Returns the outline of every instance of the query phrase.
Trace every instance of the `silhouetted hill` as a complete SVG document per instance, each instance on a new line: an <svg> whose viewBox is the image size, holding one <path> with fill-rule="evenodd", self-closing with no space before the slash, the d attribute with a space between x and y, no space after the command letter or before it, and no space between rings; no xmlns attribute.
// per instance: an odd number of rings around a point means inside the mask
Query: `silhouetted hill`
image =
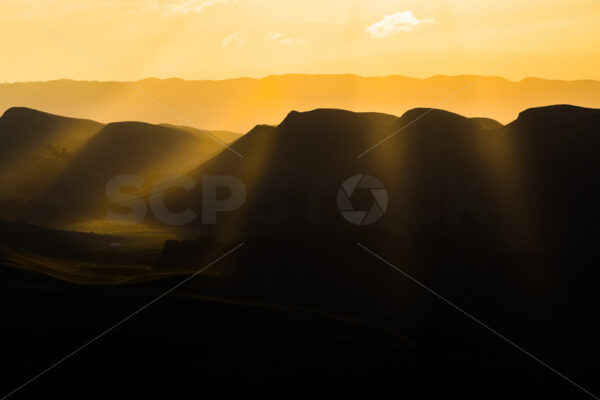
<svg viewBox="0 0 600 400"><path fill-rule="evenodd" d="M85 215L106 203L105 187L108 180L118 175L130 174L141 176L146 186L166 175L181 173L191 169L199 160L207 160L224 148L224 144L236 139L240 136L228 131L205 131L184 127L154 125L138 122L121 122L105 125L92 121L63 117L25 108L11 108L0 119L0 197L3 218L37 221L60 218L70 215Z"/></svg>
<svg viewBox="0 0 600 400"><path fill-rule="evenodd" d="M0 118L0 199L15 198L31 198L40 194L65 167L78 151L103 125L94 121L70 118L50 114L26 108L17 107L7 110Z"/></svg>
<svg viewBox="0 0 600 400"><path fill-rule="evenodd" d="M479 135L483 131L477 123L459 115L440 110L416 109L406 113L400 118L386 114L368 113L356 113L340 110L323 109L304 113L292 112L275 128L256 128L233 145L245 158L240 160L233 154L222 153L193 171L192 175L196 181L207 175L232 175L243 181L247 187L248 199L239 212L224 216L225 221L218 229L228 230L222 226L235 227L242 236L275 230L290 231L320 228L347 229L347 222L341 218L336 207L337 192L343 181L357 174L370 174L382 181L389 194L391 205L416 206L423 196L432 196L446 183L439 180L458 179L474 184L482 180L482 164L487 149L476 144L480 140L490 140L490 136ZM399 230L410 224L414 213L391 206L382 223L388 228ZM202 195L198 186L192 193L167 197L176 210L194 204L197 211ZM361 156L367 150L383 140L383 145ZM443 203L446 196L440 196L434 202ZM241 233L246 225L253 225L246 233Z"/></svg>
<svg viewBox="0 0 600 400"><path fill-rule="evenodd" d="M312 382L344 383L360 380L371 390L384 380L397 394L399 381L418 382L403 391L440 397L438 393L497 397L499 387L508 394L566 398L574 388L459 311L464 311L595 393L597 386L596 361L600 352L600 329L592 318L598 307L594 289L600 275L596 267L598 256L597 182L600 111L569 106L557 106L526 110L508 126L486 130L479 121L441 110L413 109L401 116L327 109L291 113L277 126L259 125L231 145L243 158L224 150L208 160L196 159L189 175L198 182L210 175L231 175L245 183L247 199L237 211L219 214L216 224L196 223L185 227L192 240L167 242L160 256L148 251L153 264L108 270L96 264L83 267L58 259L61 252L47 246L29 245L30 251L59 256L52 260L8 250L0 260L12 269L1 269L11 304L22 304L30 293L63 321L67 331L75 325L67 305L77 299L78 312L94 321L99 314L112 322L122 317L122 299L133 299L136 308L188 279L155 307L157 330L126 324L114 331L148 355L148 344L174 338L172 343L181 343L181 332L188 332L191 343L220 343L211 360L245 366L250 358L253 366L231 373L265 385L291 382L283 371L306 371ZM138 124L107 125L81 152L88 155L72 163L75 186L91 178L90 193L104 187L103 171L162 169L152 160L165 158L163 152L181 155L194 135ZM381 181L390 201L382 218L369 225L354 225L342 218L337 207L340 184L356 174L369 174ZM53 276L85 272L85 283L106 282L107 276L119 275L119 287L58 290L57 281L45 282L52 290L39 294L35 279L18 270L34 262L32 270ZM199 184L193 189L167 191L167 204L174 212L190 207L202 217L203 187ZM8 320L28 322L31 331L54 328L51 317L41 318L38 301ZM71 237L68 233L27 229L27 234L7 234L7 243L25 248L29 236L43 242L44 236ZM372 207L374 182L360 180L369 186L350 195L351 207ZM324 337L345 345L333 359L350 355L343 363L323 363ZM157 346L150 358L172 362L170 347ZM106 239L77 235L81 247L106 245ZM230 242L245 244L213 265ZM137 274L153 279L132 285L123 285L123 277L134 278ZM29 343L12 324L8 323L10 339ZM181 311L186 303L193 314L201 307L203 318L195 319ZM385 360L383 369L364 375L364 368ZM250 374L258 365L268 378ZM223 361L223 347L230 350L231 357ZM92 324L90 337L103 330ZM20 352L11 349L10 359L18 359ZM156 334L139 340L139 332ZM308 349L316 351L315 357L305 357ZM232 194L225 190L218 195L225 199ZM152 139L139 149L140 139ZM208 356L194 352L195 359Z"/></svg>
<svg viewBox="0 0 600 400"><path fill-rule="evenodd" d="M600 196L595 188L597 180L598 162L598 152L600 148L600 110L590 109L566 105L559 105L532 109L522 112L517 119L504 129L506 151L512 153L512 161L519 174L522 184L522 196L528 196L531 221L538 233L565 240L589 240L600 232L600 219L595 209L600 200Z"/></svg>
<svg viewBox="0 0 600 400"><path fill-rule="evenodd" d="M201 165L189 175L199 183L205 175L229 175L240 179L247 188L247 200L242 209L226 217L227 221L220 221L218 227L224 231L235 230L227 233L234 235L246 230L248 224L260 230L274 224L279 229L293 229L306 224L305 217L312 212L307 202L317 210L325 201L328 210L322 217L339 219L334 203L329 205L330 197L324 198L322 190L329 195L333 189L334 197L340 183L352 173L361 173L363 163L355 158L360 151L384 137L397 117L385 114L371 113L354 113L349 111L328 109L301 113L293 111L276 127L258 126L231 145L235 150L243 155L243 159L230 152L222 152L206 163ZM184 209L191 204L200 216L201 185L197 185L191 192L167 195L167 204L174 209ZM310 224L322 223L309 216Z"/></svg>
<svg viewBox="0 0 600 400"><path fill-rule="evenodd" d="M236 132L226 131L214 131L202 130L190 127L177 125L167 124L160 124L163 126L183 130L194 135L202 137L207 137L220 140L225 143L230 143L240 138L242 134Z"/></svg>
<svg viewBox="0 0 600 400"><path fill-rule="evenodd" d="M497 121L493 119L489 118L478 117L474 117L469 119L476 122L483 128L492 130L493 129L498 129L502 127L503 127L503 125Z"/></svg>
<svg viewBox="0 0 600 400"><path fill-rule="evenodd" d="M552 363L573 371L577 364L589 369L592 358L583 355L573 362L573 349L556 344L570 342L580 354L597 354L600 350L596 337L600 332L588 317L598 302L588 294L600 275L592 266L597 259L598 217L594 175L598 169L598 110L560 106L526 111L509 126L489 131L473 120L441 110L415 109L398 118L383 114L361 114L338 110L316 110L304 113L291 112L276 128L257 128L233 146L243 144L245 160L224 152L192 171L195 179L214 174L232 174L246 183L248 200L238 211L219 215L217 226L196 224L191 232L210 231L227 240L244 241L245 245L213 274L232 284L226 288L198 284L202 291L213 296L314 308L386 324L428 348L492 358L515 352L492 335L407 278L404 272L462 308L537 354L547 355ZM343 219L336 207L338 187L348 178L357 174L369 174L380 180L388 193L389 204L383 218L370 225L356 226ZM200 216L201 187L188 194L175 191L168 196L174 209L193 207ZM194 259L195 253L182 244L176 257L165 248L161 268L169 269L169 260ZM352 197L353 204L371 206L374 198ZM585 326L586 334L573 334L573 326ZM357 242L383 257L383 261L358 246ZM365 151L383 139L381 146Z"/></svg>
<svg viewBox="0 0 600 400"><path fill-rule="evenodd" d="M133 173L139 173L148 168L164 174L170 171L177 170L177 166L170 166L178 159L186 159L193 155L202 159L222 149L219 144L204 137L193 135L181 129L160 126L137 122L120 122L106 125L81 151L73 162L71 167L76 168L96 174L104 174L111 175L128 172Z"/></svg>
<svg viewBox="0 0 600 400"><path fill-rule="evenodd" d="M104 217L106 211L104 207L108 202L105 191L110 179L120 175L131 175L143 178L143 187L138 187L139 183L130 183L125 186L134 193L152 185L159 179L174 174L178 174L188 171L200 160L205 160L223 150L223 144L199 132L192 133L187 129L136 122L121 122L108 124L91 139L81 150L45 195L69 213L77 215L87 215L91 212Z"/></svg>
<svg viewBox="0 0 600 400"><path fill-rule="evenodd" d="M83 142L101 128L102 124L91 120L71 118L47 113L23 107L14 107L5 111L0 120L0 144L2 148L2 153L19 152L23 155L36 150L43 150L44 146L49 145L71 149L81 146Z"/></svg>
<svg viewBox="0 0 600 400"><path fill-rule="evenodd" d="M561 237L567 232L554 227L549 233L545 227L550 222L568 218L571 228L592 229L594 218L586 218L583 213L592 213L592 196L586 193L594 173L598 148L598 110L566 106L526 110L517 120L505 127L490 130L482 127L479 121L441 110L413 109L399 118L385 114L361 113L325 109L302 113L292 112L276 127L257 127L232 146L246 157L242 159L229 152L223 152L190 173L198 181L206 175L231 175L243 181L247 188L248 199L239 211L223 215L216 229L227 236L242 238L264 232L328 229L351 229L336 208L337 191L343 181L356 174L369 174L380 180L388 193L390 203L384 218L366 229L385 229L399 232L465 230L480 234L511 238L516 241L526 241L546 236ZM168 202L176 209L194 208L200 216L201 188L199 184L191 193L179 192L167 196ZM568 207L567 200L580 205L576 212ZM382 140L382 145L368 150Z"/></svg>

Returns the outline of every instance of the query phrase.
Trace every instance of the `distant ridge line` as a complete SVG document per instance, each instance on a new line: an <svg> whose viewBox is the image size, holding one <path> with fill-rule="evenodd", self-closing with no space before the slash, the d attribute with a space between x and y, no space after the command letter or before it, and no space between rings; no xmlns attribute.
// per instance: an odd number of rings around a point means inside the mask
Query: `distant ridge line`
<svg viewBox="0 0 600 400"><path fill-rule="evenodd" d="M0 82L0 85L31 84L69 82L84 83L138 83L152 81L166 82L175 81L194 83L214 82L241 81L245 80L252 81L258 81L277 78L293 78L312 77L316 78L331 77L342 77L364 79L411 79L419 81L423 81L440 78L451 79L477 78L496 79L514 83L519 83L532 80L536 81L557 82L596 82L600 83L600 80L591 78L571 79L559 79L530 76L517 80L497 75L467 74L450 75L442 74L437 74L426 77L419 77L399 74L377 75L366 75L351 73L332 74L326 73L321 74L309 73L285 73L281 74L270 74L258 77L248 76L240 76L217 79L193 79L177 77L169 77L161 78L152 76L134 80L99 80L60 78L45 80L19 81L11 82Z"/></svg>

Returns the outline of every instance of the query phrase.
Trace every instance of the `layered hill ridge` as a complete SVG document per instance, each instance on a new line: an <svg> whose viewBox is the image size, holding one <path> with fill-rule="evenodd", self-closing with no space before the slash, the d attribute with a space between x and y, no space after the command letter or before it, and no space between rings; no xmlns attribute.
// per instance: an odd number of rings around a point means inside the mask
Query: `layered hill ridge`
<svg viewBox="0 0 600 400"><path fill-rule="evenodd" d="M35 173L26 171L18 181L29 190L28 197L14 192L4 199L36 198L27 209L42 210L44 215L86 217L95 209L102 216L111 205L105 193L108 180L120 175L137 175L144 180L143 186L132 185L128 192L143 193L160 178L183 173L198 183L192 190L172 189L166 191L166 205L175 211L190 208L200 215L203 198L201 181L206 176L230 176L240 180L245 188L246 200L239 210L222 214L216 226L203 226L198 219L189 229L213 231L229 239L289 230L309 230L317 226L338 230L352 228L339 214L336 203L338 189L345 180L359 174L371 175L381 181L389 197L389 206L383 218L368 228L400 231L453 229L458 226L471 226L488 234L512 236L527 240L543 231L556 235L576 231L586 232L594 228L593 202L597 200L589 191L597 170L599 110L565 105L524 110L514 122L504 126L485 120L469 118L443 110L421 108L410 110L400 117L383 113L360 113L335 109L318 109L306 112L291 111L277 126L259 125L230 144L235 152L225 151L220 143L192 128L131 122L120 122L103 125L87 120L68 119L19 108L0 118L1 136L6 139L13 132L31 132L30 137L63 137L44 133L47 126L70 127L69 135L84 144L61 161L60 168L37 168ZM368 207L370 196L357 195L356 201ZM21 121L19 130L6 129L10 121ZM223 141L237 137L225 131ZM39 205L52 203L51 211ZM208 132L218 137L220 132Z"/></svg>
<svg viewBox="0 0 600 400"><path fill-rule="evenodd" d="M69 161L85 144L92 137L101 129L103 125L94 121L64 117L22 107L15 107L7 110L0 118L0 198L23 197L31 197L36 195L54 179L59 175Z"/></svg>
<svg viewBox="0 0 600 400"><path fill-rule="evenodd" d="M167 207L174 213L192 208L199 218L185 227L188 241L167 241L157 258L163 238L150 248L130 237L44 230L19 224L0 224L3 240L2 263L7 293L22 293L9 304L30 304L7 328L13 343L38 343L42 356L46 346L38 334L56 323L56 310L68 310L55 336L62 338L67 329L80 333L86 322L71 325L75 315L87 315L96 329L100 321L121 319L124 299L132 299L131 309L167 293L154 325L186 328L192 348L208 330L207 346L193 360L209 355L230 365L229 351L245 360L264 357L269 377L266 384L273 385L273 375L290 383L285 365L293 364L293 373L300 371L300 387L317 358L341 343L366 343L367 347L345 346L332 352L331 370L355 370L351 377L373 391L363 365L376 365L372 371L395 391L402 379L415 382L415 393L423 394L423 383L441 387L469 387L465 393L481 396L501 388L504 393L540 393L571 396L573 388L528 359L472 320L476 318L561 371L594 391L599 329L590 319L598 307L593 295L600 274L595 266L600 222L597 210L598 190L600 110L561 105L527 110L505 127L440 110L419 108L398 116L323 108L307 112L290 112L277 126L259 125L230 145L240 154L222 149L206 160L196 147L197 134L186 129L127 122L104 125L73 157L60 177L68 190L45 215L86 218L106 205L97 203L111 174L138 173L148 180L165 172L163 166L190 164L188 177L199 184L167 190ZM218 213L217 222L204 221L206 193L201 182L212 175L224 190L208 190L211 202L237 195L228 177L242 181L246 198L232 211ZM344 219L338 209L340 187L357 187L342 208L365 210L385 192L389 200L381 218L366 226ZM159 338L154 329L139 347L139 360L156 361L156 352L148 352ZM283 345L308 355L303 362L280 363ZM142 321L124 337L135 345L148 321ZM317 374L338 387L340 380L319 366ZM28 336L20 325L28 314L35 321ZM114 300L114 313L107 311L102 285ZM183 308L208 318L181 318ZM248 325L266 329L248 339ZM181 343L180 329L170 329L173 343ZM171 346L167 346L165 365L173 365ZM373 176L364 187L343 182L362 182L365 175ZM360 357L377 349L387 357ZM269 311L266 318L248 318L264 309ZM68 285L45 278L43 274L72 283ZM161 220L147 218L147 224L167 224ZM24 359L17 345L14 360ZM69 298L54 299L64 289ZM98 315L87 314L99 304ZM43 212L40 201L31 206ZM183 368L194 376L193 366ZM91 290L89 302L82 295ZM224 346L213 352L215 342ZM531 385L509 384L534 381Z"/></svg>
<svg viewBox="0 0 600 400"><path fill-rule="evenodd" d="M595 218L584 215L591 212L594 199L583 180L592 178L598 165L595 156L600 146L595 132L599 130L598 110L567 106L558 106L528 110L506 127L483 128L480 122L451 112L423 108L411 110L400 117L375 113L356 113L342 110L322 109L306 112L291 112L277 127L259 126L231 146L244 155L244 160L229 152L223 152L191 172L190 176L198 182L208 175L229 175L240 179L247 189L247 201L239 210L223 215L216 227L197 226L193 229L214 229L225 237L238 239L259 234L299 230L322 229L343 230L352 228L339 214L336 204L337 192L343 181L357 174L369 174L380 180L388 193L390 204L383 218L368 228L408 232L419 230L442 231L470 227L481 234L525 240L533 240L547 234L559 236L576 226L583 231L593 229ZM190 192L178 190L167 194L168 203L176 210L191 208L201 215L200 204L204 200L200 184ZM546 113L552 113L552 121L579 121L575 127L567 123L547 122ZM566 198L582 206L576 210L568 207Z"/></svg>
<svg viewBox="0 0 600 400"><path fill-rule="evenodd" d="M118 122L108 124L93 137L77 156L73 163L73 167L96 173L112 174L127 171L134 173L150 167L160 173L164 173L179 169L168 165L179 159L186 165L186 160L192 157L203 159L207 158L222 149L221 145L208 137L192 134L179 128L161 126L138 122Z"/></svg>
<svg viewBox="0 0 600 400"><path fill-rule="evenodd" d="M7 110L0 120L0 141L2 145L0 160L2 164L0 200L5 203L3 215L37 219L37 215L50 217L87 214L97 205L106 203L105 188L108 181L117 175L129 175L138 176L148 185L166 175L185 172L198 163L208 159L223 149L225 144L239 137L236 133L223 131L215 132L198 130L193 128L156 125L140 122L116 122L105 125L94 121L68 118L20 107Z"/></svg>
<svg viewBox="0 0 600 400"><path fill-rule="evenodd" d="M21 157L26 154L44 151L47 145L64 148L68 151L75 150L104 126L95 121L65 117L23 107L15 107L6 110L0 118L0 139L1 153L5 158L12 152L19 152Z"/></svg>
<svg viewBox="0 0 600 400"><path fill-rule="evenodd" d="M544 327L553 333L570 331L569 324L557 323L555 315L581 315L584 320L592 306L586 294L569 310L563 305L579 293L583 281L595 282L598 274L587 263L596 256L595 243L599 230L597 181L600 122L594 117L600 110L560 107L529 110L510 125L490 130L469 118L441 110L415 109L398 118L384 114L362 114L330 109L291 113L276 127L257 127L233 145L245 158L224 151L189 174L198 182L208 175L231 175L241 180L248 191L246 201L235 211L219 213L216 224L201 222L204 194L200 184L190 192L178 189L167 194L169 206L174 212L192 208L199 217L188 229L197 238L199 233L212 233L226 241L238 241L246 244L230 263L221 264L214 276L242 283L230 291L235 297L242 286L258 299L347 312L368 320L394 321L400 331L414 334L431 323L452 331L462 324L446 307L392 266L443 294L455 302L502 325L513 336L526 337L532 321L546 321ZM382 218L369 225L358 225L343 218L338 209L338 192L344 181L366 173L380 181L390 200ZM176 256L164 251L166 267L170 256L183 264L191 262L210 241L204 234L199 240L181 243ZM350 197L352 206L364 211L373 205L374 195L356 190ZM544 117L548 111L556 121L568 121L576 114L578 125L547 123ZM224 190L222 200L232 195ZM540 342L534 334L531 344Z"/></svg>
<svg viewBox="0 0 600 400"><path fill-rule="evenodd" d="M352 75L312 75L290 74L265 77L261 79L242 78L217 81L189 81L178 79L147 79L135 82L135 88L128 82L111 82L61 81L0 84L0 110L14 106L16 98L21 105L56 113L91 118L101 121L138 120L153 123L170 123L180 126L185 119L205 128L245 132L257 124L275 124L281 121L291 109L305 111L319 108L335 108L356 111L377 111L397 115L417 107L440 107L470 117L490 117L504 124L514 120L522 110L545 105L566 103L599 108L600 104L600 81L562 81L531 78L516 82L496 77L468 76L438 76L422 79L399 76L367 77ZM139 93L138 89L169 107L162 107ZM477 84L464 90L476 80Z"/></svg>

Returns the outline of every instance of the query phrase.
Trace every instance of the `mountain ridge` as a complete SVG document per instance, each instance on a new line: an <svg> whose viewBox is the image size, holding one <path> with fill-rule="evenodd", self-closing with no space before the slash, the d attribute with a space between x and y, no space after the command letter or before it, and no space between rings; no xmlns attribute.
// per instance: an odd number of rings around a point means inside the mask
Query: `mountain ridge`
<svg viewBox="0 0 600 400"><path fill-rule="evenodd" d="M411 110L400 117L377 113L358 113L345 110L319 109L306 112L292 112L277 126L257 126L231 146L243 153L243 160L228 152L222 152L191 170L189 176L198 182L206 175L231 175L241 180L247 188L248 198L243 210L224 216L218 228L230 226L241 230L236 237L241 240L249 235L280 230L311 229L302 209L307 189L316 190L322 198L312 205L321 212L319 223L322 229L341 229L346 225L335 207L336 190L345 179L356 174L369 174L380 179L396 207L388 211L383 219L374 225L375 229L413 230L420 225L409 217L426 204L442 216L431 215L434 221L427 229L451 229L457 218L468 218L473 229L484 234L492 232L487 225L492 221L501 225L501 230L513 231L514 238L522 238L516 231L533 229L537 234L548 229L560 236L563 222L551 217L561 211L564 219L569 215L586 230L592 227L585 219L583 210L589 211L592 201L585 200L584 189L574 184L591 175L594 163L592 155L597 149L597 141L588 142L588 136L600 127L600 118L579 118L586 123L572 130L569 125L547 124L542 117L544 112L552 112L557 119L566 118L575 110L583 115L595 116L600 110L577 107L559 106L526 112L511 124L495 128L492 133L471 119L448 111L423 108ZM167 194L168 203L175 209L193 208L201 202L202 189L198 186L189 193ZM581 210L569 210L561 197L556 196L562 190L581 200ZM280 224L256 223L256 209L273 211L272 218ZM520 127L529 114L538 128L528 128L525 133ZM560 144L560 136L570 137L568 146ZM448 215L442 214L449 205L457 208ZM554 199L544 201L545 207L534 206L548 196ZM573 164L558 163L557 155ZM555 226L549 229L542 221L552 221ZM569 177L563 181L554 179L560 176ZM278 202L280 209L272 207Z"/></svg>
<svg viewBox="0 0 600 400"><path fill-rule="evenodd" d="M133 80L99 80L77 79L64 78L56 79L9 82L0 82L0 86L5 85L14 85L43 83L66 82L99 83L131 83L164 81L185 82L215 82L248 80L255 81L263 80L268 78L313 76L330 77L343 76L373 79L396 78L401 78L419 80L428 80L434 78L481 78L488 77L514 83L520 83L526 81L567 82L600 82L600 80L591 78L571 79L546 78L542 77L529 76L518 79L513 79L501 76L474 74L433 74L426 77L421 77L398 74L370 75L355 73L282 73L278 74L268 74L260 77L242 76L218 79L192 79L176 77L168 77L164 78L154 77L149 77Z"/></svg>
<svg viewBox="0 0 600 400"><path fill-rule="evenodd" d="M394 75L383 77L365 77L351 74L335 75L284 74L268 76L264 78L240 78L224 80L147 79L134 82L109 82L68 80L9 84L0 84L0 110L17 105L45 110L50 113L90 118L103 122L137 120L155 124L194 125L213 130L247 131L257 124L277 124L293 109L304 111L319 108L335 108L361 112L376 111L396 115L417 107L440 107L470 117L486 116L505 124L515 119L520 111L533 107L563 103L576 104L587 107L600 107L600 81L565 81L534 78L512 81L497 77L473 76L435 76L423 79ZM151 102L147 96L157 100Z"/></svg>

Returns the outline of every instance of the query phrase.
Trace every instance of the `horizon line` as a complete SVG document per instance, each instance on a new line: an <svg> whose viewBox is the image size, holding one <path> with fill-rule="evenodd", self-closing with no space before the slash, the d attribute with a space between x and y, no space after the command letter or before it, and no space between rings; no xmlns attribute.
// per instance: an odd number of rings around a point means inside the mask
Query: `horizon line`
<svg viewBox="0 0 600 400"><path fill-rule="evenodd" d="M191 79L173 76L164 78L152 77L153 76L131 80L105 80L62 78L43 80L17 81L11 82L6 81L0 82L0 86L4 85L23 84L49 83L66 81L67 82L96 83L133 83L147 81L171 81L175 80L187 82L219 82L239 80L247 80L258 81L271 78L294 77L350 77L366 79L404 78L424 81L436 78L477 78L498 79L513 83L520 83L529 80L537 80L555 82L600 82L599 79L590 78L568 79L560 79L529 76L516 80L497 75L473 74L459 74L457 75L437 74L426 77L420 77L398 74L374 75L365 75L353 73L281 73L279 74L270 74L259 77L246 76L242 76L219 79Z"/></svg>

